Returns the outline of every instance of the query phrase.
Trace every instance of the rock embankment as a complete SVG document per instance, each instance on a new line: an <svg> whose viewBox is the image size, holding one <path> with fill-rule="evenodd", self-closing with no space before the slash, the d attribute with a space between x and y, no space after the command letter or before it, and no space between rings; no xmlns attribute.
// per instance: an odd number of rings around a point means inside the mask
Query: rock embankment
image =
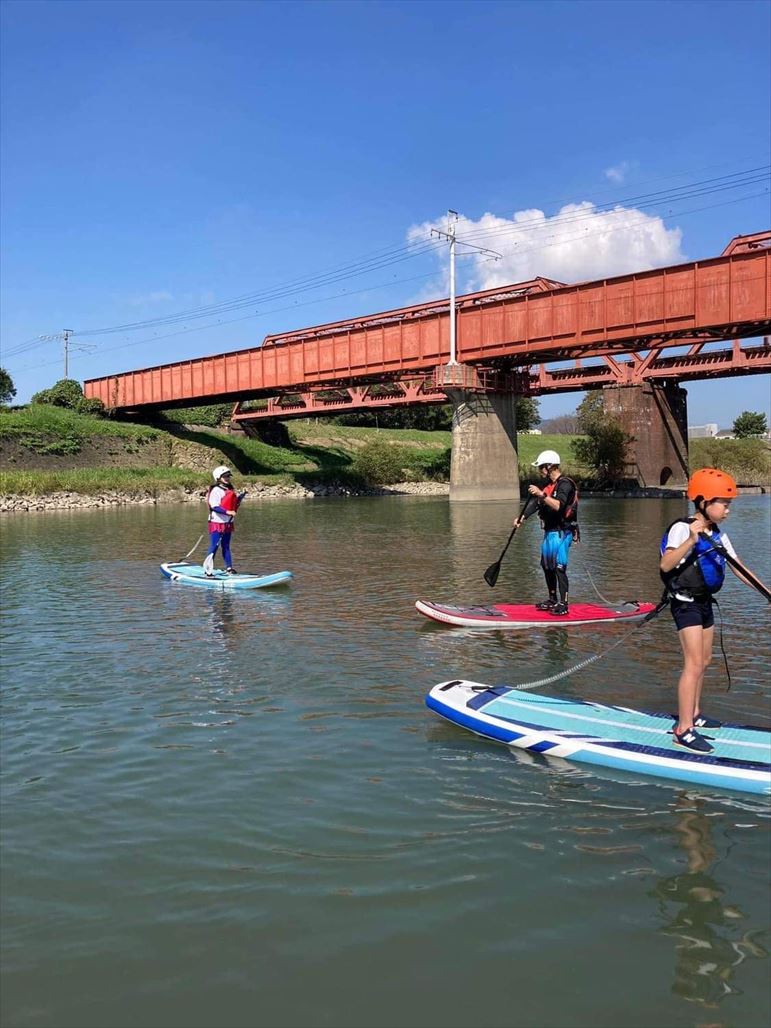
<svg viewBox="0 0 771 1028"><path fill-rule="evenodd" d="M68 491L63 491L42 495L0 495L0 513L26 513L40 511L105 508L126 505L145 505L162 503L203 502L205 493L203 489L179 488L160 491L140 490L133 491L111 490L92 495ZM310 499L326 497L378 496L387 495L446 495L449 491L448 483L426 482L406 482L380 488L354 489L348 487L331 485L318 485L306 487L298 484L284 485L252 485L248 491L248 500L295 499Z"/></svg>

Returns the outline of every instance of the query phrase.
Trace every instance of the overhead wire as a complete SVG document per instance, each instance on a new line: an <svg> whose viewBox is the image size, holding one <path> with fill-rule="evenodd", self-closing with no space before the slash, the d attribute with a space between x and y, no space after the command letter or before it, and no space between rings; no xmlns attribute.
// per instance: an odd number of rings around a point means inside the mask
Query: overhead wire
<svg viewBox="0 0 771 1028"><path fill-rule="evenodd" d="M99 349L100 354L175 337L211 328L215 328L302 307L309 306L346 296L352 296L412 281L424 280L435 276L437 271L433 270L426 274L393 280L357 290L346 290L333 295L295 303L227 320L180 330L160 336L156 335ZM688 215L737 203L768 194L767 190L710 205L691 209L667 216L680 218ZM566 241L591 238L590 234L575 237L554 243L543 243L519 253L537 252L554 246L561 245ZM57 364L58 360L24 367L18 370L35 370ZM592 235L605 235L628 228L628 224L614 227ZM71 354L70 361L82 359L76 355Z"/></svg>
<svg viewBox="0 0 771 1028"><path fill-rule="evenodd" d="M556 241L550 242L539 242L535 245L528 248L515 251L504 251L502 256L518 256L537 252L567 243L595 237L604 236L620 231L628 230L635 223L628 221L616 226L604 227L594 232L587 231L581 234L562 238L547 237ZM666 221L672 218L679 218L687 215L717 208L746 200L768 195L769 190L765 189L751 194L712 204L673 213L662 217L662 221ZM635 213L631 211L626 213Z"/></svg>
<svg viewBox="0 0 771 1028"><path fill-rule="evenodd" d="M636 210L646 209L660 206L664 203L672 203L756 184L771 181L771 175L767 172L763 174L754 174L734 182L714 184L706 188L693 188L686 192L680 191L679 195L659 194L647 194L652 197L658 197L643 202L645 194L622 203L634 203L634 207L623 207L621 201L612 208L602 210L595 206L565 215L556 214L549 218L540 216L513 222L506 218L507 224L495 226L469 233L459 238L473 240L486 239L495 236L532 231L535 229L560 227L580 221L631 213Z"/></svg>
<svg viewBox="0 0 771 1028"><path fill-rule="evenodd" d="M445 245L436 239L420 244L408 244L393 248L383 248L354 261L336 266L328 271L291 280L283 285L243 295L217 304L203 305L157 318L94 329L77 329L74 334L81 336L113 334L117 332L138 330L156 325L168 325L187 320L198 319L217 313L227 313L258 302L266 302L354 277L442 249ZM647 206L689 198L711 190L694 189L729 179L741 179L741 181L727 183L714 189L736 188L758 181L745 177L770 166L754 168L724 176L719 176L669 190L634 196L613 202L616 207L648 198ZM479 239L502 232L525 231L530 219L525 219L510 226L500 226L468 235L465 239ZM597 216L599 209L594 204L591 211L583 210L560 220L561 225ZM544 224L541 219L532 219L533 223Z"/></svg>
<svg viewBox="0 0 771 1028"><path fill-rule="evenodd" d="M154 319L97 329L76 330L75 334L79 336L102 335L166 324L209 316L213 313L225 313L261 302L265 302L285 296L307 291L394 265L440 248L443 244L435 240L423 244L403 246L378 258L342 266L338 269L296 280L285 285L250 294L217 304L199 307Z"/></svg>
<svg viewBox="0 0 771 1028"><path fill-rule="evenodd" d="M216 304L202 305L161 317L96 329L78 330L72 334L80 337L138 331L154 327L167 327L195 320L200 320L245 309L258 302L264 303L307 292L402 263L413 258L432 254L445 248L445 244L437 239L421 243L410 243L397 247L385 247L366 253L360 258L337 265L325 272L297 278L281 285L241 296ZM604 211L594 204L563 216L558 213L550 218L536 217L472 232L458 238L458 242L503 237L513 233L532 232L534 228L554 228L621 214L628 216L638 210L740 188L768 180L767 169L771 166L763 165L678 186L673 189L639 194L622 200L608 201ZM34 350L49 340L34 337L5 351L5 356L17 356ZM540 242L528 249L504 252L504 256L524 254L581 238L590 238L593 233L586 232L580 236L560 239L555 243ZM196 326L188 331L201 330L291 308L278 308L277 310L254 312L242 318ZM710 208L706 207L670 214L663 220ZM740 202L764 194L760 192L737 198L726 203ZM351 290L331 297L318 298L307 303L316 303L343 295L352 295ZM436 272L395 281L407 281L429 277ZM391 283L385 283L355 292L381 288ZM623 208L624 203L636 203L635 208ZM598 234L604 234L615 229L603 228ZM153 336L158 340L175 334L164 336ZM628 222L618 228L629 228Z"/></svg>

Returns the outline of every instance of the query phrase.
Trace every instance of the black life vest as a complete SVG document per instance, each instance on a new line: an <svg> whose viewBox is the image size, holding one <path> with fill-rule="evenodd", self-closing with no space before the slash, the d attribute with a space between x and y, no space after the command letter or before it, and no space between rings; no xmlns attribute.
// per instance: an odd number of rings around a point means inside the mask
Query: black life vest
<svg viewBox="0 0 771 1028"><path fill-rule="evenodd" d="M544 496L552 496L556 488L562 480L567 481L573 488L572 498L566 506L561 515L559 526L561 530L571 531L576 539L580 538L580 533L578 522L579 493L577 485L571 477L565 475L561 475L556 481L548 483L543 490Z"/></svg>

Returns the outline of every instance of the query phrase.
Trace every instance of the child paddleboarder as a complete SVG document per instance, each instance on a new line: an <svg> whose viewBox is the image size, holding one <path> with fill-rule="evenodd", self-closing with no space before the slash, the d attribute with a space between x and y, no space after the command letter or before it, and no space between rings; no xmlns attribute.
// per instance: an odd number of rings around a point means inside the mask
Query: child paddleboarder
<svg viewBox="0 0 771 1028"><path fill-rule="evenodd" d="M210 541L209 551L202 564L207 577L214 577L214 557L220 545L227 574L236 574L232 561L230 542L237 511L245 495L245 491L237 495L231 481L232 471L226 466L217 466L212 473L214 481L207 494L207 502L209 511L208 526Z"/></svg>
<svg viewBox="0 0 771 1028"><path fill-rule="evenodd" d="M708 753L714 749L698 729L719 730L722 723L702 712L701 701L705 673L712 656L714 629L713 603L715 595L723 585L726 562L741 581L757 590L769 600L771 593L755 576L739 562L731 542L721 527L729 516L731 503L738 495L737 483L730 475L716 468L705 468L694 473L688 481L687 495L696 508L692 516L678 519L669 526L663 536L660 549L660 572L670 598L671 613L678 631L684 662L678 685L678 718L673 730L674 742L697 752Z"/></svg>

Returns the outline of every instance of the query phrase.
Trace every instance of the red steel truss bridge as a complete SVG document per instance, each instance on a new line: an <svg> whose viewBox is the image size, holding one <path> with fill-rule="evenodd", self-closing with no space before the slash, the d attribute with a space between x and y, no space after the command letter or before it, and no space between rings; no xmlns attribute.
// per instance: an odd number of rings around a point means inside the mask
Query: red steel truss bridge
<svg viewBox="0 0 771 1028"><path fill-rule="evenodd" d="M719 257L569 286L543 278L460 296L456 300L458 365L449 365L449 301L442 300L266 337L261 346L87 380L84 386L86 396L100 398L108 407L122 411L235 401L234 419L247 421L423 403L446 403L448 391L510 391L532 395L662 380L676 381L771 372L771 231L735 237Z"/></svg>

